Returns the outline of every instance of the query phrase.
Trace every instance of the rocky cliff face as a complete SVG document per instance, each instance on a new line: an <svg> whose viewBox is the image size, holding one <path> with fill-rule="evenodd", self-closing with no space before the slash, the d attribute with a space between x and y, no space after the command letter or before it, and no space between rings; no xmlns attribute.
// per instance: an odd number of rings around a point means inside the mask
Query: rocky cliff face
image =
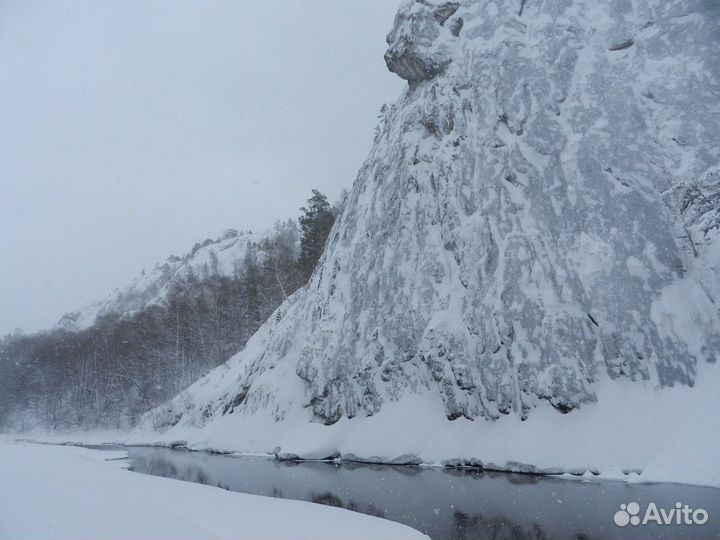
<svg viewBox="0 0 720 540"><path fill-rule="evenodd" d="M331 425L342 418L369 417L414 393L440 395L447 419L497 419L505 415L532 416L535 408L549 406L564 414L595 401L598 380L627 380L654 386L694 385L699 365L716 362L720 353L719 288L720 68L716 52L720 31L720 8L710 0L465 0L454 2L411 0L402 5L388 39L387 67L409 82L406 92L384 116L378 136L311 282L278 310L238 356L144 420L158 430L178 423L200 427L229 415L252 416L265 411L280 421L296 410L306 411L308 420Z"/></svg>

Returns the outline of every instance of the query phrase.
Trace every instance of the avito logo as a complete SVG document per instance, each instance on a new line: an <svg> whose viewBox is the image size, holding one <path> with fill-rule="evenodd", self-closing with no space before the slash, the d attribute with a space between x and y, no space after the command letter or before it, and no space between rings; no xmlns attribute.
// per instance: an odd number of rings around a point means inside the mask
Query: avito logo
<svg viewBox="0 0 720 540"><path fill-rule="evenodd" d="M641 510L640 505L636 502L620 505L620 510L614 514L614 522L618 526L655 524L664 525L703 525L708 522L709 517L708 512L703 509L692 509L686 504L676 503L674 508L668 509L660 508L654 503L649 503L642 518L640 516Z"/></svg>

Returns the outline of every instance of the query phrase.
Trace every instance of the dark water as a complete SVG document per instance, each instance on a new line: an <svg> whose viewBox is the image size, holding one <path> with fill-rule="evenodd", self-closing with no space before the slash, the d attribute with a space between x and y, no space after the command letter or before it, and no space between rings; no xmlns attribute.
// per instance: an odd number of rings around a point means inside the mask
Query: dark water
<svg viewBox="0 0 720 540"><path fill-rule="evenodd" d="M463 539L675 539L720 539L720 490L716 489L668 484L630 485L620 482L568 480L501 473L484 473L428 468L320 463L293 463L160 448L130 447L131 468L137 472L195 482L246 493L309 501L348 509L401 522L419 530L438 540ZM641 505L641 518L648 504L653 501L659 508L670 509L678 502L708 511L709 519L705 525L664 525L652 524L621 527L614 525L613 516L622 504L635 501Z"/></svg>

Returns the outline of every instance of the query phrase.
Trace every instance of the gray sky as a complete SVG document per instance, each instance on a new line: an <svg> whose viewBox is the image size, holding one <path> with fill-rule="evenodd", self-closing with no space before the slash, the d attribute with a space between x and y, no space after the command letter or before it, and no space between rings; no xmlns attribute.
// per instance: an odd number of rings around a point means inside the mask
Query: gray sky
<svg viewBox="0 0 720 540"><path fill-rule="evenodd" d="M19 327L29 331L52 326L60 316L125 284L143 268L189 249L195 241L218 236L227 228L262 230L281 218L294 217L314 186L335 198L344 187L349 188L369 148L380 105L398 98L403 81L387 72L382 58L398 0L123 0L0 0L0 229L4 240L0 258L0 335Z"/></svg>

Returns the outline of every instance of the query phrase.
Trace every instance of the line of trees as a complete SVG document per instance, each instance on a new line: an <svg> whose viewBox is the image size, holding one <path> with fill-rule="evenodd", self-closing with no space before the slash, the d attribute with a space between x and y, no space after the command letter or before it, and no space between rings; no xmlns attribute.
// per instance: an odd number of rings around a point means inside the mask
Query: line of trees
<svg viewBox="0 0 720 540"><path fill-rule="evenodd" d="M0 429L28 430L37 427L50 429L99 428L126 428L134 424L141 414L174 395L240 350L268 316L290 295L307 282L319 259L338 210L330 205L323 194L314 190L299 219L301 231L299 241L297 227L292 221L276 228L274 234L259 243L249 244L244 260L237 262L232 275L222 274L215 256L198 271L191 269L173 280L162 305L152 305L128 315L110 313L98 318L91 327L77 332L57 329L30 335L14 334L0 340Z"/></svg>

